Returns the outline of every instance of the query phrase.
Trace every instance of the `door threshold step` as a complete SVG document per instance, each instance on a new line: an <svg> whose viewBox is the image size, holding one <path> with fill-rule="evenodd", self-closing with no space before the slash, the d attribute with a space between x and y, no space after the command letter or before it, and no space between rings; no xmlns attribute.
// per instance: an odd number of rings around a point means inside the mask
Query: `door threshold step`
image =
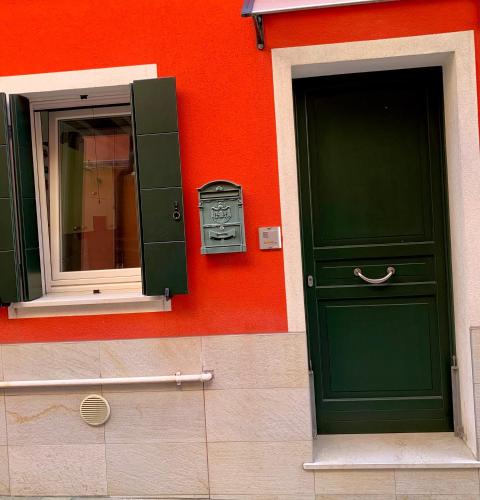
<svg viewBox="0 0 480 500"><path fill-rule="evenodd" d="M452 433L397 433L393 434L361 434L321 435L316 437L314 441L314 461L303 464L304 470L341 469L395 469L406 468L429 469L444 468L448 469L459 468L480 468L480 462L474 456L463 440L457 437Z"/></svg>

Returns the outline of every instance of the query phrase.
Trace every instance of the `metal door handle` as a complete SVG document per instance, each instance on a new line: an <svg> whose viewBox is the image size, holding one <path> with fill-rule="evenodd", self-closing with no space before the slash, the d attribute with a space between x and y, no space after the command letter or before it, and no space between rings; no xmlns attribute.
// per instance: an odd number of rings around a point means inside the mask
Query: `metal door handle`
<svg viewBox="0 0 480 500"><path fill-rule="evenodd" d="M370 284L381 284L386 282L394 275L396 271L394 267L393 266L389 266L388 268L387 266L387 273L384 277L376 279L369 278L363 275L362 272L361 268L355 268L353 272L355 276L359 277L360 278L364 281Z"/></svg>

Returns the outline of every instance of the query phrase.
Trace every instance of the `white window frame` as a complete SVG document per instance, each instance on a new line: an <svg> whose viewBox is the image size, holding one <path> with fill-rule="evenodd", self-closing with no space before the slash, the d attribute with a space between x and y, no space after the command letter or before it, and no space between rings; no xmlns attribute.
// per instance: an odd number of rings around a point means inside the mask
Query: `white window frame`
<svg viewBox="0 0 480 500"><path fill-rule="evenodd" d="M131 115L131 109L129 105L111 107L107 109L101 108L96 112L90 103L83 109L69 109L52 112L49 117L49 171L50 187L48 195L46 191L44 161L42 148L41 109L34 109L33 114L33 142L37 183L37 193L41 234L44 285L47 293L56 292L63 292L99 289L141 289L141 271L139 267L135 268L86 271L74 271L66 272L60 270L61 249L60 226L60 203L58 149L58 124L60 120L80 118ZM47 195L50 201L50 215L47 209ZM37 104L36 108L41 108L41 104Z"/></svg>

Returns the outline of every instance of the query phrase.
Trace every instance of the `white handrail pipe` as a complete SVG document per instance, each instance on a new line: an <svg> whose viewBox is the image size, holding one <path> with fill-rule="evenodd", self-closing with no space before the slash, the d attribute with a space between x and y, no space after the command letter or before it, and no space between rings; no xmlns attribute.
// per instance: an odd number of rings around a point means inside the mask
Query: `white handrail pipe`
<svg viewBox="0 0 480 500"><path fill-rule="evenodd" d="M208 382L212 380L214 375L212 371L208 371L200 374L182 374L178 372L172 375L160 376L126 377L102 378L69 379L51 380L35 380L13 381L0 381L0 389L23 388L48 387L83 386L112 385L150 384L167 383L176 383L178 386L185 382Z"/></svg>

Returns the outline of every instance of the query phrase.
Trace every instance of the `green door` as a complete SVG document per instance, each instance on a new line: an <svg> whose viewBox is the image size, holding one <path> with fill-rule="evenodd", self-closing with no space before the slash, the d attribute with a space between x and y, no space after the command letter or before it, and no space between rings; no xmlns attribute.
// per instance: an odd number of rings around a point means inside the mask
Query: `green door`
<svg viewBox="0 0 480 500"><path fill-rule="evenodd" d="M417 69L312 78L294 81L296 109L306 306L311 361L314 372L318 433L355 433L449 431L452 427L450 376L451 352L451 294L443 136L442 73L440 68ZM369 283L365 279L385 280L382 284Z"/></svg>

